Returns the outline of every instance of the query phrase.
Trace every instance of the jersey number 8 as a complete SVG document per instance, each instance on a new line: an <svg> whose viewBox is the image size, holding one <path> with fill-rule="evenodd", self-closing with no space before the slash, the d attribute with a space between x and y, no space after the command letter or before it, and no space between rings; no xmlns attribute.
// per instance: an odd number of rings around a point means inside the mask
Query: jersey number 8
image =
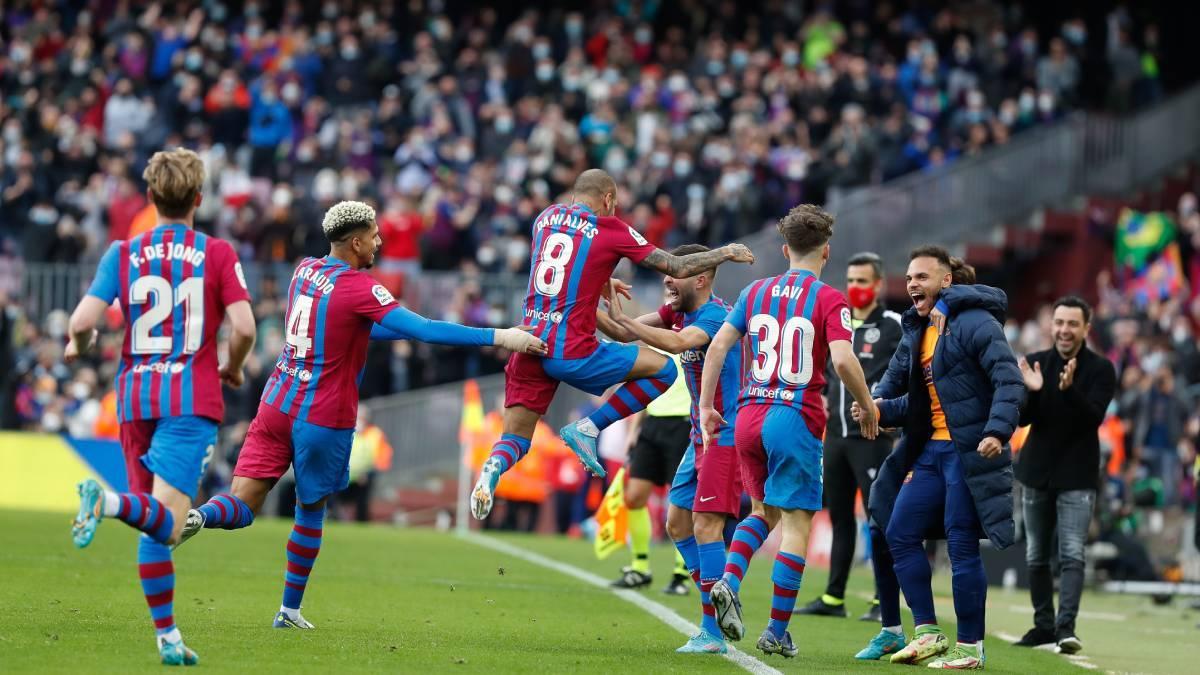
<svg viewBox="0 0 1200 675"><path fill-rule="evenodd" d="M574 241L572 237L564 233L556 232L548 235L539 255L540 261L535 271L534 276L535 289L539 294L549 296L557 296L561 290L565 279L565 267L570 260L574 250Z"/></svg>
<svg viewBox="0 0 1200 675"><path fill-rule="evenodd" d="M807 385L813 374L812 350L815 337L815 328L809 320L801 316L792 316L781 327L777 319L769 314L756 314L749 320L750 333L757 336L758 353L751 363L751 374L755 381L763 383L769 382L772 374L777 372L781 383L793 386ZM800 353L794 353L798 344Z"/></svg>

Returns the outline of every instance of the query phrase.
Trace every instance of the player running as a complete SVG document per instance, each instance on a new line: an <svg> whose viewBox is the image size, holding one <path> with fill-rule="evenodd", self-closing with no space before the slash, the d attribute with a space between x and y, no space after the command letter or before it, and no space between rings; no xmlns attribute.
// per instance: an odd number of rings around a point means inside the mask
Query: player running
<svg viewBox="0 0 1200 675"><path fill-rule="evenodd" d="M169 545L178 541L184 520L216 442L218 425L224 416L221 382L241 386L243 365L255 340L255 324L242 271L232 245L193 230L194 210L201 204L204 169L201 159L189 149L156 152L142 174L158 216L156 228L126 241L114 242L103 256L92 284L70 319L70 340L63 355L68 364L87 352L97 337L95 328L112 301L119 299L126 327L116 384L121 443L127 469L129 493L107 492L92 478L78 484L81 503L72 534L76 547L87 547L103 517L115 517L143 532L138 545L138 567L142 588L154 622L161 661L166 665L196 665L197 654L185 646L173 615L174 569ZM227 313L231 324L228 363L217 369L217 332Z"/></svg>
<svg viewBox="0 0 1200 675"><path fill-rule="evenodd" d="M834 218L819 207L805 204L793 208L777 225L786 242L783 249L791 268L784 274L754 282L744 290L709 347L703 372L699 411L705 449L719 445L719 435L726 422L714 406L722 383L727 356L744 334L749 333L750 360L748 377L740 393L735 442L745 484L756 510L772 521L781 518L784 531L772 574L774 589L770 619L756 646L765 653L793 657L798 652L787 629L801 581L813 513L822 508L822 434L827 420L822 395L826 358L831 358L836 372L856 401L864 405L872 399L853 349L850 311L842 294L817 279L828 259ZM736 591L724 579L713 586L712 599L725 636L735 639L744 633ZM867 414L859 421L864 438L874 439L879 431L876 417ZM741 551L747 562L755 550Z"/></svg>
<svg viewBox="0 0 1200 675"><path fill-rule="evenodd" d="M714 267L689 278L664 277L668 301L657 310L634 319L621 313L619 293L612 294L607 315L598 315L601 332L624 342L639 340L652 347L681 356L686 385L691 396L691 439L670 489L667 529L699 589L702 608L701 631L676 651L682 653L727 653L727 648L710 599L711 586L721 578L727 562L723 535L726 518L738 516L742 488L734 446L734 426L742 377L740 345L734 345L717 382L714 403L726 419L709 446L702 445L699 423L698 401L706 348L721 328L730 306L712 292L716 271ZM688 244L672 249L672 255L684 255L708 251L707 246Z"/></svg>
<svg viewBox="0 0 1200 675"><path fill-rule="evenodd" d="M678 256L659 250L614 215L618 207L617 186L609 173L593 168L580 174L573 187L571 203L549 206L534 220L530 278L525 306L525 319L533 332L549 344L549 356L544 359L514 353L507 364L503 432L483 466L471 496L472 515L481 520L490 513L499 477L528 452L537 420L547 411L560 381L597 396L616 383L624 382L593 415L561 428L560 436L588 469L598 477L606 474L596 455L599 432L616 421L644 409L648 403L666 390L676 378L677 370L672 360L649 348L597 341L595 335L599 298L622 257L677 279L689 278L727 261L752 263L755 257L745 245L731 244L714 250Z"/></svg>
<svg viewBox="0 0 1200 675"><path fill-rule="evenodd" d="M544 354L545 342L519 329L474 328L427 319L399 306L390 293L362 270L371 267L382 243L373 208L361 202L346 201L333 205L324 216L323 229L331 247L327 257L304 259L291 280L285 327L285 345L268 380L235 467L231 493L217 495L190 513L181 539L186 540L203 528L239 529L250 525L275 483L292 465L296 480L295 523L287 545L287 567L282 603L273 623L276 628L313 628L300 614L301 600L321 545L326 499L349 484L349 460L358 407L358 384L366 359L368 339L411 339L450 345L493 345L524 354Z"/></svg>

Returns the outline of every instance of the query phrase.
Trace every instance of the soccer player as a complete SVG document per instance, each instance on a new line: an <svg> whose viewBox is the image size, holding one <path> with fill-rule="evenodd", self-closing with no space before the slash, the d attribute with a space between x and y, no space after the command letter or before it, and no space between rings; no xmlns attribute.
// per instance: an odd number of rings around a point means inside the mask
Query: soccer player
<svg viewBox="0 0 1200 675"><path fill-rule="evenodd" d="M774 589L770 619L756 646L765 653L793 657L798 652L787 629L803 574L812 515L822 507L822 435L827 419L822 395L826 358L832 359L835 371L856 401L866 406L871 400L862 369L853 350L851 313L842 294L817 279L828 259L834 218L819 207L805 204L794 207L778 224L791 267L786 273L751 283L742 293L708 349L703 372L699 411L705 451L719 444L719 433L726 423L715 404L728 354L745 334L749 334L749 372L739 398L739 411L735 427L735 442L745 485L757 513L766 513L769 520L782 519L782 539L772 573ZM714 585L711 598L728 637L744 634L737 595L724 578ZM873 439L879 434L876 417L863 414L859 427L864 438ZM738 546L742 557L748 562L754 551Z"/></svg>
<svg viewBox="0 0 1200 675"><path fill-rule="evenodd" d="M1002 329L1008 299L1002 291L986 286L955 286L952 257L940 246L924 246L912 251L906 279L913 306L902 317L907 356L896 355L909 364L908 386L889 399L872 402L885 426L903 425L905 437L883 464L873 486L871 514L877 523L886 523L885 534L899 584L914 616L915 636L906 647L891 656L892 663L913 663L939 656L928 667L940 669L983 669L985 662L983 643L987 584L978 541L986 535L998 550L1013 544L1011 452L1004 447L1016 427L1024 394L1023 378ZM950 561L958 638L953 646L937 624L924 541L944 532ZM851 413L856 416L866 407L858 401Z"/></svg>
<svg viewBox="0 0 1200 675"><path fill-rule="evenodd" d="M326 257L304 259L296 269L290 285L285 327L285 345L268 380L236 465L230 493L217 495L188 514L183 541L205 528L238 529L250 525L275 483L292 465L296 479L295 524L287 545L287 567L282 603L273 623L276 628L313 628L300 614L301 601L321 545L326 499L349 484L349 460L357 414L358 384L365 363L368 339L412 339L451 345L494 345L531 356L545 353L545 342L520 329L473 328L427 319L399 306L390 293L362 270L371 267L382 244L373 208L361 202L343 201L328 209L322 224L331 249Z"/></svg>
<svg viewBox="0 0 1200 675"><path fill-rule="evenodd" d="M80 511L72 527L75 546L87 547L101 519L114 516L142 532L138 546L138 572L155 627L161 662L167 665L196 665L199 657L184 644L173 615L174 569L169 545L178 541L185 517L217 439L217 429L224 412L220 382L241 386L243 365L255 340L255 324L242 271L232 245L193 230L194 211L201 202L204 167L199 157L187 149L156 152L142 173L157 214L156 228L125 241L114 242L102 258L95 279L70 319L70 340L63 355L69 363L88 351L96 337L96 326L113 300L118 299L127 325L116 382L120 435L129 481L129 493L109 492L92 479L79 483ZM217 368L217 331L227 313L231 324L228 363Z"/></svg>
<svg viewBox="0 0 1200 675"><path fill-rule="evenodd" d="M601 331L624 342L639 340L652 347L680 356L688 390L691 395L691 439L670 488L667 530L699 588L702 611L701 631L676 651L683 653L727 653L727 648L710 599L711 586L723 575L726 559L723 535L726 518L738 516L742 489L732 434L742 376L740 345L735 345L719 377L714 402L726 420L709 445L702 445L698 415L700 380L707 346L720 329L730 307L711 290L717 272L713 267L688 278L664 277L668 301L657 310L634 319L620 312L619 292L611 294L608 316L598 316ZM707 247L689 243L671 250L675 256L709 251Z"/></svg>
<svg viewBox="0 0 1200 675"><path fill-rule="evenodd" d="M534 220L530 278L525 306L525 318L531 330L549 344L549 357L542 359L514 353L507 365L503 434L485 461L471 496L472 514L484 520L492 508L495 488L502 474L527 453L537 420L547 411L560 381L599 397L612 385L624 382L592 415L562 428L559 436L594 475L606 475L597 455L598 432L616 421L642 410L672 384L678 372L672 360L647 347L597 341L595 334L599 299L622 257L678 279L687 278L727 261L752 263L755 257L745 245L731 244L718 249L679 256L659 250L614 215L618 207L617 186L609 173L593 168L580 174L573 187L571 203L549 206Z"/></svg>

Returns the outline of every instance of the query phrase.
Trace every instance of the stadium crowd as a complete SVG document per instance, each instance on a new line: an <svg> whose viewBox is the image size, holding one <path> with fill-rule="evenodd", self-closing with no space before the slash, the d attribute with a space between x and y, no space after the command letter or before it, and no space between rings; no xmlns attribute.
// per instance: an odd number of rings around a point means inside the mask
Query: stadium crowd
<svg viewBox="0 0 1200 675"><path fill-rule="evenodd" d="M341 198L378 203L384 246L378 272L394 282L433 270L523 273L528 265L527 225L584 167L603 166L625 187L622 215L656 245L731 239L749 233L797 203L954 162L1083 106L1128 110L1161 98L1159 28L1118 7L1101 26L1078 17L1039 25L1003 3L822 3L801 12L799 3L765 2L751 10L731 2L620 0L592 12L493 9L468 3L414 2L203 2L177 4L91 1L55 7L17 2L0 17L0 353L0 425L87 435L116 434L109 385L119 342L106 332L97 359L73 370L61 363L66 313L27 316L14 292L21 261L88 264L112 241L133 235L154 222L139 173L150 152L180 144L199 151L209 172L197 227L234 241L243 260L287 265L303 254L323 254L322 211ZM1105 284L1094 339L1122 368L1117 417L1127 423L1129 448L1176 448L1177 463L1158 463L1155 474L1178 479L1195 451L1195 404L1174 405L1163 432L1162 401L1194 401L1198 381L1195 312L1180 300L1136 307ZM499 362L473 352L428 360L429 346L373 345L363 397L496 370ZM233 436L249 417L282 339L280 288L267 278L254 299L260 334L247 388L229 396ZM501 325L509 318L469 280L430 314L476 325ZM1021 353L1042 345L1046 312L1022 326L1010 325L1010 338ZM1196 230L1194 211L1180 220L1191 251Z"/></svg>

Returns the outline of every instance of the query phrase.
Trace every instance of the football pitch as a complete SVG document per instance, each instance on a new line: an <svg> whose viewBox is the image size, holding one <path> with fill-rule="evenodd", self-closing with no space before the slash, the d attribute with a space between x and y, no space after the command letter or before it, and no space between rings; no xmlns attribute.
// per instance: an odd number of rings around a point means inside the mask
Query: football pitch
<svg viewBox="0 0 1200 675"><path fill-rule="evenodd" d="M605 578L613 577L623 558L595 561L589 544L565 539L511 535L492 537L511 550L502 552L473 540L427 530L329 523L305 601L304 615L318 627L314 631L274 630L270 623L279 605L289 521L263 519L245 531L205 531L176 552L175 616L188 644L201 655L200 667L213 672L466 672L561 673L747 672L734 661L713 656L674 654L686 637L646 609L574 576L547 568L511 552L533 553ZM159 672L149 616L136 579L135 531L116 521L102 523L94 543L83 552L71 546L68 514L0 510L0 672ZM1089 666L1101 672L1195 673L1196 615L1178 605L1156 608L1143 598L1085 595L1079 628L1087 660L1077 664L1051 652L1008 647L996 634L1021 634L1031 621L1026 592L990 589L986 670L1003 673L1082 673ZM784 672L868 672L905 667L854 661L852 656L879 628L856 620L870 594L867 568L855 569L848 600L851 619L796 617L790 627L800 651L798 658L762 657L752 646L764 624L769 605L769 558L758 557L742 591L748 635L739 645L760 673L764 664ZM695 593L685 598L666 597L658 592L671 567L671 551L660 545L654 551L655 588L638 594L695 623L699 612ZM951 637L953 612L945 573L937 576L939 612ZM805 574L799 602L805 603L823 590L825 571L811 568ZM911 633L911 617L905 611L906 631Z"/></svg>

